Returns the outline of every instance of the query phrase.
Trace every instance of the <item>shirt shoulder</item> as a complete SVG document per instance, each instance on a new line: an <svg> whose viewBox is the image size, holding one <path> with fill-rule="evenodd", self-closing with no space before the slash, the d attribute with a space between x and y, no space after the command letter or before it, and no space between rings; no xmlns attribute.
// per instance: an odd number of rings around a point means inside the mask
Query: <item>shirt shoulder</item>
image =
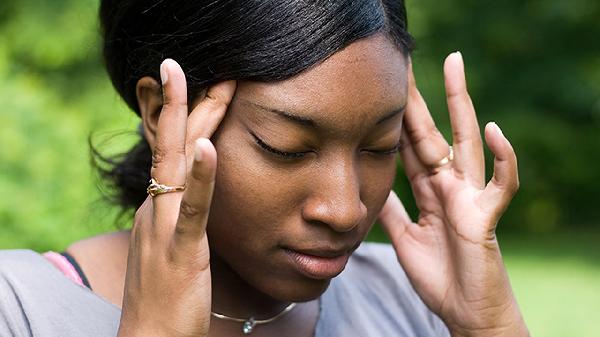
<svg viewBox="0 0 600 337"><path fill-rule="evenodd" d="M120 314L119 308L102 299L83 286L78 285L66 277L40 254L30 250L0 250L0 336L42 336L46 337L63 336L103 336L116 335Z"/></svg>
<svg viewBox="0 0 600 337"><path fill-rule="evenodd" d="M432 312L426 306L415 291L398 261L394 249L390 244L369 242L363 242L350 259L344 271L337 277L332 280L330 286L321 298L321 314L317 327L317 337L323 337L349 335L369 337L390 336L429 336L444 337L449 336L448 330L440 319Z"/></svg>

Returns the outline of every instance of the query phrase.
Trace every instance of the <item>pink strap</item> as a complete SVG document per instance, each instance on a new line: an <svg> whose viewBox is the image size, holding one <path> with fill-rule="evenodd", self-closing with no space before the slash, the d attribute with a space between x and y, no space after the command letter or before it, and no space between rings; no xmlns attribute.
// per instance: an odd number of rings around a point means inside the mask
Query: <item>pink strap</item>
<svg viewBox="0 0 600 337"><path fill-rule="evenodd" d="M53 251L49 251L42 254L46 259L62 272L65 276L73 281L78 284L84 286L83 282L81 278L72 264L62 255Z"/></svg>

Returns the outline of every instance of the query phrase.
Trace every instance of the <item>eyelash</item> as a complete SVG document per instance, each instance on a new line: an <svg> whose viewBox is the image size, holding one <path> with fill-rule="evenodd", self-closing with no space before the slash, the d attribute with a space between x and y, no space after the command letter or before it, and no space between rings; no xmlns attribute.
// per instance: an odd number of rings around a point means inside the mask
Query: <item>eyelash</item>
<svg viewBox="0 0 600 337"><path fill-rule="evenodd" d="M287 152L276 149L270 146L263 141L253 133L250 134L254 137L256 143L264 150L271 153L284 158L289 159L294 159L303 157L306 153L310 152L311 151L301 152Z"/></svg>
<svg viewBox="0 0 600 337"><path fill-rule="evenodd" d="M394 155L399 152L400 148L400 142L393 147L393 148L385 150L370 150L370 152L380 155Z"/></svg>
<svg viewBox="0 0 600 337"><path fill-rule="evenodd" d="M251 132L251 134L254 138L256 143L264 150L268 152L276 155L283 158L288 159L295 159L303 157L306 154L313 151L295 152L288 152L276 149L267 144L263 141L257 136ZM391 149L383 150L368 150L369 152L377 155L388 156L396 154L399 150L400 145L399 143Z"/></svg>

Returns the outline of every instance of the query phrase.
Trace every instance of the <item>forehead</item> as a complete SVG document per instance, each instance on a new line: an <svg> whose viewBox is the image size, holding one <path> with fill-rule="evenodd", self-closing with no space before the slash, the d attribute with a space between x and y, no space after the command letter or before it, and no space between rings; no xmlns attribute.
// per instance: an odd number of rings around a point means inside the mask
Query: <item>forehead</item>
<svg viewBox="0 0 600 337"><path fill-rule="evenodd" d="M286 111L291 111L325 124L332 123L357 122L375 118L385 112L390 111L402 106L406 103L407 82L407 62L402 53L383 35L378 34L355 42L333 55L322 63L287 80L275 82L239 82L236 97L263 105Z"/></svg>

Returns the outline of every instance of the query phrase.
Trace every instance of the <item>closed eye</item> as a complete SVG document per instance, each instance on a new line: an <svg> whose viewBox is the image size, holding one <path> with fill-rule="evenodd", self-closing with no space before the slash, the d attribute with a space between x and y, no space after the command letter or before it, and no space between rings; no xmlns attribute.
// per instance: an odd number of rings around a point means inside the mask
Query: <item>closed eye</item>
<svg viewBox="0 0 600 337"><path fill-rule="evenodd" d="M296 159L304 157L308 153L313 151L290 152L278 149L266 143L254 133L250 132L254 139L257 144L264 151L282 158L287 159ZM362 151L364 151L377 155L387 156L394 155L399 151L400 147L399 141L395 146L389 149L376 150L372 149L366 149Z"/></svg>
<svg viewBox="0 0 600 337"><path fill-rule="evenodd" d="M394 155L399 152L400 147L400 143L398 142L393 148L380 150L364 150L371 153L379 155Z"/></svg>
<svg viewBox="0 0 600 337"><path fill-rule="evenodd" d="M285 159L294 159L303 157L303 156L312 151L293 152L289 152L277 149L267 144L261 139L253 133L251 131L250 133L253 137L254 138L256 143L265 151Z"/></svg>

